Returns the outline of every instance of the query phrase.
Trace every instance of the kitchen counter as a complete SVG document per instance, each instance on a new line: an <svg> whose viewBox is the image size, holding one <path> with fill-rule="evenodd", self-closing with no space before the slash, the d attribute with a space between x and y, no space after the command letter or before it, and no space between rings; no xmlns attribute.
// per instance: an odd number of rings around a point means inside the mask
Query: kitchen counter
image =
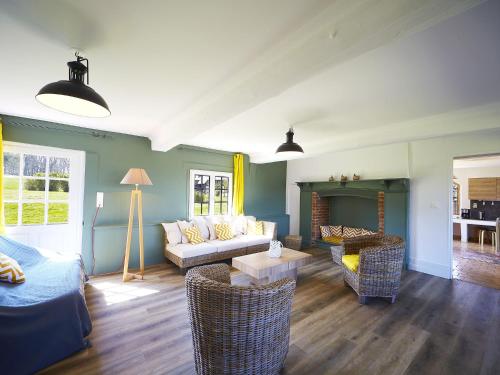
<svg viewBox="0 0 500 375"><path fill-rule="evenodd" d="M496 226L496 221L485 220L469 219L463 219L459 217L454 216L453 219L453 223L459 223L461 227L461 241L463 242L467 242L468 240L468 225L472 225L485 226L492 227L492 230L495 230Z"/></svg>

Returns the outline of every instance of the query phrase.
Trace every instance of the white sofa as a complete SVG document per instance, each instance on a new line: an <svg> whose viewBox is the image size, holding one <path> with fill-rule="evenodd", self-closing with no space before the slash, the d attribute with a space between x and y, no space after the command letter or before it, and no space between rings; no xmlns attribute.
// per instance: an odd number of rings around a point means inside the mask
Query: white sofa
<svg viewBox="0 0 500 375"><path fill-rule="evenodd" d="M250 234L252 226L257 221L255 217L249 216L240 216L236 217L228 216L217 216L201 217L196 217L192 222L179 221L171 223L162 223L165 230L165 243L164 254L166 258L178 266L184 272L190 267L213 262L234 257L267 250L271 240L276 239L277 233L277 224L272 222L263 221L264 234L260 235L254 234ZM187 242L187 239L183 236L181 226L196 224L199 228L205 242L196 245ZM229 240L220 240L216 239L215 232L213 225L222 222L230 224L233 231L234 237Z"/></svg>

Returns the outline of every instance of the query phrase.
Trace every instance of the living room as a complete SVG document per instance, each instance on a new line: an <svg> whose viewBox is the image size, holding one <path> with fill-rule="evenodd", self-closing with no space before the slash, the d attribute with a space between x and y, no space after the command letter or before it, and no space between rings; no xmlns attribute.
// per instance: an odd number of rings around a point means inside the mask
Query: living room
<svg viewBox="0 0 500 375"><path fill-rule="evenodd" d="M454 278L453 233L453 160L500 154L500 24L500 1L364 1L188 2L46 1L5 1L0 3L0 45L3 51L0 100L2 167L0 267L0 341L11 343L0 358L11 373L71 373L94 374L131 373L171 374L434 373L492 374L499 372L499 253L492 247L491 277L482 282Z"/></svg>

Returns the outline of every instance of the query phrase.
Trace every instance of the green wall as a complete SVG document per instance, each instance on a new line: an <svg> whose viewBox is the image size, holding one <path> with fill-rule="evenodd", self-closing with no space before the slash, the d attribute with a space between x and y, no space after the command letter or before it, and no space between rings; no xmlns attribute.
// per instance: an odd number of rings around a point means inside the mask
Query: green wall
<svg viewBox="0 0 500 375"><path fill-rule="evenodd" d="M95 240L96 274L120 270L124 249L131 187L119 183L130 167L145 168L154 185L142 187L146 265L163 262L163 229L159 223L188 217L188 186L190 169L202 169L232 172L232 153L190 147L181 145L167 152L152 151L149 139L117 133L104 132L47 122L3 115L3 137L9 141L86 151L83 236L82 253L88 271L91 263L91 223L95 210L96 191L104 191L104 207L98 216ZM289 219L285 212L286 162L253 165L245 155L245 212L262 219L278 221L279 236L288 235ZM138 256L137 245L134 241L130 266L137 266Z"/></svg>
<svg viewBox="0 0 500 375"><path fill-rule="evenodd" d="M342 225L352 227L369 229L374 231L378 231L378 200L360 197L342 196L337 196L335 197L330 197L330 223L334 225Z"/></svg>

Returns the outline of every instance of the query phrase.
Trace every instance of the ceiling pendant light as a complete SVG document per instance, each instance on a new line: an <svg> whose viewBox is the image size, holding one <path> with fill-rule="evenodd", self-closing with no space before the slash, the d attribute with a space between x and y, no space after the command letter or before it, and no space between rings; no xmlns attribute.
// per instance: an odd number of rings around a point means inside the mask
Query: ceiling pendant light
<svg viewBox="0 0 500 375"><path fill-rule="evenodd" d="M71 61L67 63L69 70L69 80L62 80L45 85L36 95L36 99L41 103L51 108L67 113L79 116L94 117L105 117L111 114L108 105L102 97L88 85L89 81L88 60L80 56L75 52L76 61ZM87 74L87 86L84 82L85 74ZM86 61L86 66L81 62Z"/></svg>
<svg viewBox="0 0 500 375"><path fill-rule="evenodd" d="M304 152L301 146L293 141L294 131L293 133L293 128L290 128L288 132L286 134L286 142L282 144L277 148L276 153L284 153L292 155L299 155L304 153Z"/></svg>

